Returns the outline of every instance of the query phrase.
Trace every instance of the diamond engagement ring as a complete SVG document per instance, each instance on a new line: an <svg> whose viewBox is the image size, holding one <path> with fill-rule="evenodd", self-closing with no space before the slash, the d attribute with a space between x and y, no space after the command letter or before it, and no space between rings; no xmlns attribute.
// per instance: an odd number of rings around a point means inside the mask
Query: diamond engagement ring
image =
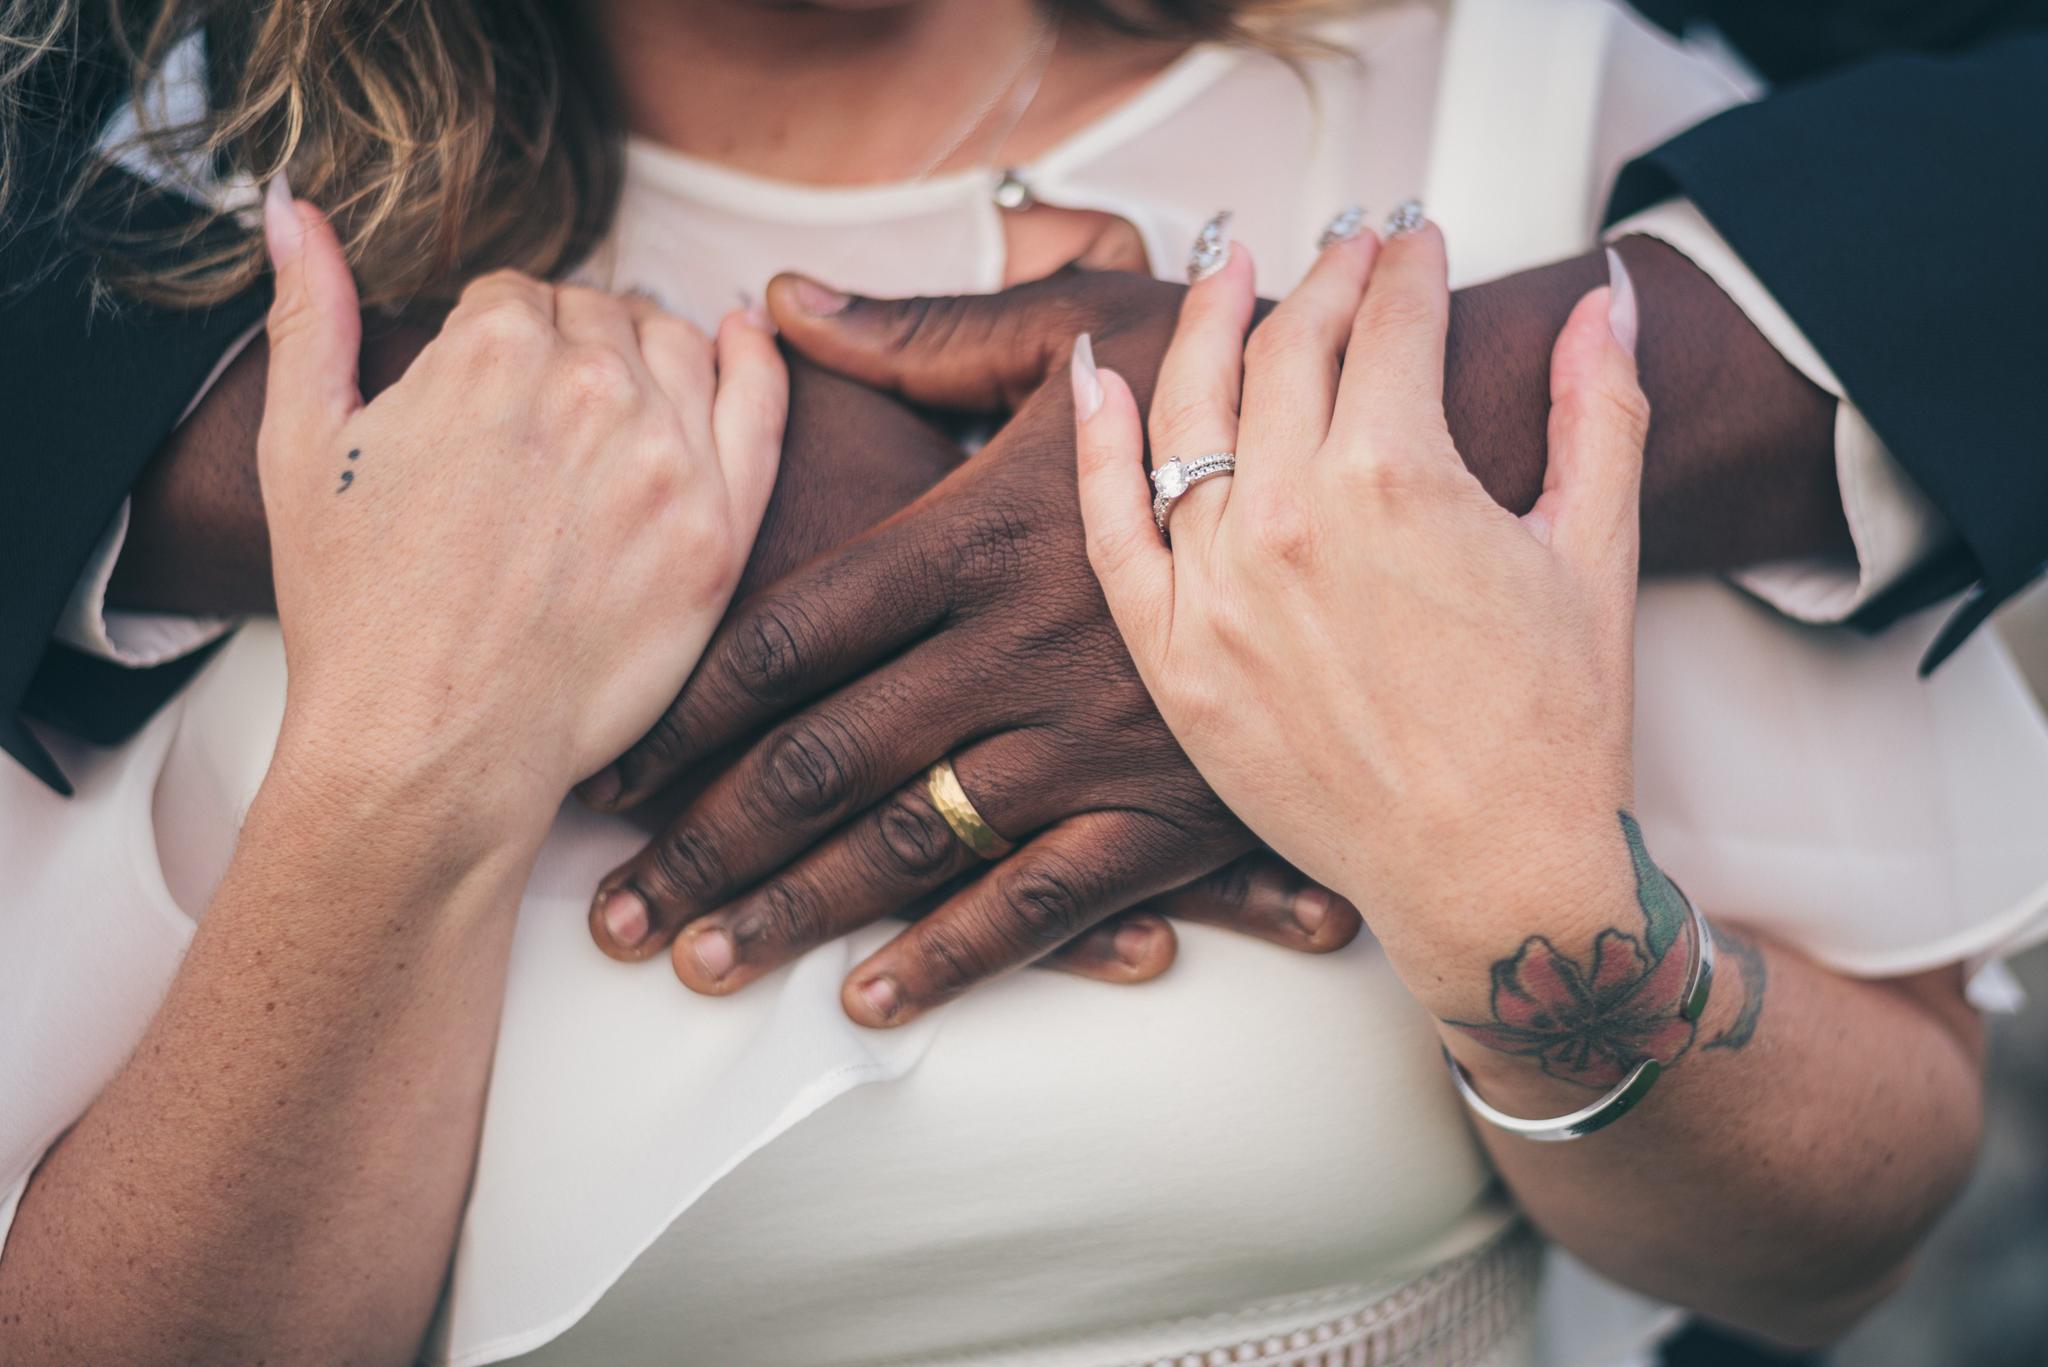
<svg viewBox="0 0 2048 1367"><path fill-rule="evenodd" d="M1233 474L1236 463L1235 452L1219 451L1184 462L1178 458L1171 459L1150 474L1154 489L1153 510L1155 522L1162 537L1170 542L1168 522L1173 505L1198 482L1215 476Z"/></svg>

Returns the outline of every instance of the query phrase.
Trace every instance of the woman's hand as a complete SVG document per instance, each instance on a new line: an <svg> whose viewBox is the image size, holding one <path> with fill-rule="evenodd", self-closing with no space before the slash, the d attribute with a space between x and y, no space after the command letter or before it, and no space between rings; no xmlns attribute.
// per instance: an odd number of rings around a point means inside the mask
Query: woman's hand
<svg viewBox="0 0 2048 1367"><path fill-rule="evenodd" d="M1379 247L1367 238L1335 245L1241 348L1251 311L1251 263L1242 256L1190 293L1150 411L1154 460L1235 448L1238 473L1197 483L1172 511L1170 551L1154 529L1141 467L1142 428L1127 385L1077 345L1073 371L1088 552L1144 680L1192 760L1227 803L1283 856L1357 902L1392 964L1488 1101L1513 1115L1556 1116L1579 1108L1639 1059L1683 1060L1620 1124L1571 1144L1534 1143L1484 1124L1477 1129L1518 1204L1547 1236L1621 1283L1790 1343L1824 1343L1882 1295L1967 1171L1980 1117L1981 1041L1954 970L1887 982L1853 981L1770 941L1714 926L1723 966L1697 1020L1679 1011L1686 970L1699 952L1690 916L1621 813L1629 803L1636 500L1648 407L1634 379L1635 294L1622 267L1573 311L1554 347L1548 465L1541 499L1520 519L1493 505L1459 463L1440 410L1446 296L1442 240L1429 226Z"/></svg>
<svg viewBox="0 0 2048 1367"><path fill-rule="evenodd" d="M258 456L290 675L284 752L317 750L323 782L372 773L452 805L438 817L543 826L565 792L640 736L678 691L730 597L774 481L787 401L786 371L759 315L729 315L714 341L650 303L498 272L476 282L402 379L365 406L355 381L360 325L353 281L326 219L274 185L265 220L277 269L268 394Z"/></svg>
<svg viewBox="0 0 2048 1367"><path fill-rule="evenodd" d="M1638 545L1636 504L1647 409L1632 366L1634 303L1625 275L1581 301L1555 346L1549 469L1540 502L1520 519L1494 503L1458 456L1442 412L1444 345L1449 302L1442 237L1427 224L1380 245L1369 233L1329 247L1298 289L1243 342L1254 306L1252 262L1240 248L1221 272L1190 290L1149 416L1153 463L1235 449L1237 474L1195 484L1172 509L1170 551L1152 523L1139 409L1120 376L1095 370L1085 336L1073 356L1082 501L1091 560L1143 679L1189 756L1226 803L1285 858L1358 904L1377 931L1424 926L1435 936L1494 946L1515 927L1498 922L1539 900L1564 908L1589 862L1605 876L1631 788L1631 637Z"/></svg>
<svg viewBox="0 0 2048 1367"><path fill-rule="evenodd" d="M750 320L727 319L714 343L649 306L500 273L475 284L402 380L365 406L357 387L359 311L348 267L328 222L278 184L266 199L266 230L276 267L268 399L257 451L289 670L284 734L226 871L144 1040L40 1166L16 1216L0 1281L0 1357L9 1361L414 1361L443 1284L473 1166L517 906L539 843L564 793L646 727L679 687L729 596L774 479L787 383L770 335Z"/></svg>

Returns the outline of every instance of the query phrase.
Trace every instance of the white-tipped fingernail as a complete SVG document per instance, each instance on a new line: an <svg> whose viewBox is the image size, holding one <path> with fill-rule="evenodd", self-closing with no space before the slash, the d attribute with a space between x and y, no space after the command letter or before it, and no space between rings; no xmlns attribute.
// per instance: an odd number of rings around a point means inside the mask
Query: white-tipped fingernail
<svg viewBox="0 0 2048 1367"><path fill-rule="evenodd" d="M1364 228L1367 210L1361 205L1354 203L1343 208L1328 221L1317 240L1317 251L1326 250L1330 247L1356 238Z"/></svg>
<svg viewBox="0 0 2048 1367"><path fill-rule="evenodd" d="M1232 211L1226 209L1220 211L1204 224L1198 233L1189 254L1187 265L1187 277L1190 284L1197 284L1215 275L1229 260L1231 248L1229 225L1233 216Z"/></svg>
<svg viewBox="0 0 2048 1367"><path fill-rule="evenodd" d="M1428 219L1423 205L1419 200L1411 198L1403 201L1395 207L1386 220L1384 231L1389 238L1402 236L1419 230Z"/></svg>
<svg viewBox="0 0 2048 1367"><path fill-rule="evenodd" d="M1073 399L1077 420L1085 422L1092 418L1099 409L1104 396L1093 355L1090 335L1084 332L1078 335L1074 343L1070 370L1073 392Z"/></svg>
<svg viewBox="0 0 2048 1367"><path fill-rule="evenodd" d="M293 196L286 173L281 168L266 187L263 213L265 237L273 268L281 268L296 260L302 249L303 227L294 206Z"/></svg>
<svg viewBox="0 0 2048 1367"><path fill-rule="evenodd" d="M1638 298L1630 274L1618 253L1610 246L1606 252L1610 276L1609 322L1611 330L1618 344L1632 356L1636 353L1639 324Z"/></svg>
<svg viewBox="0 0 2048 1367"><path fill-rule="evenodd" d="M758 300L748 304L744 309L741 316L746 323L771 336L776 335L778 331L766 304Z"/></svg>

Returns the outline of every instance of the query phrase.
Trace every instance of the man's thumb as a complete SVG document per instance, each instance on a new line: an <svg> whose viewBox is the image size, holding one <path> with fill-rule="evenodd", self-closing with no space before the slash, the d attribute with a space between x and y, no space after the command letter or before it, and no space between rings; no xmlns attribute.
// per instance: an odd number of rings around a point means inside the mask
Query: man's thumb
<svg viewBox="0 0 2048 1367"><path fill-rule="evenodd" d="M337 235L323 213L310 204L294 200L281 172L266 189L263 228L274 271L274 300L268 316L269 368L264 428L285 442L283 454L292 455L326 439L361 405L357 369L361 340L361 320L357 291Z"/></svg>
<svg viewBox="0 0 2048 1367"><path fill-rule="evenodd" d="M1037 281L992 295L875 299L845 294L801 275L786 273L770 282L766 298L783 338L801 354L829 369L924 406L985 411L1016 407L1065 361L1073 330L1071 314L1058 318L1038 303L1047 297Z"/></svg>

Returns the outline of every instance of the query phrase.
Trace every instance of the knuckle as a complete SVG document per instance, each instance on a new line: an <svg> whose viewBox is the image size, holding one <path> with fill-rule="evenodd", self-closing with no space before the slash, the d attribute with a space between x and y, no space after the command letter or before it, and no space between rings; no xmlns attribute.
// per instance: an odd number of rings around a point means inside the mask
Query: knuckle
<svg viewBox="0 0 2048 1367"><path fill-rule="evenodd" d="M805 654L801 641L803 616L801 607L786 600L760 604L738 624L731 638L730 674L738 688L758 704L776 706L789 699L801 683L805 668Z"/></svg>
<svg viewBox="0 0 2048 1367"><path fill-rule="evenodd" d="M685 564L695 572L704 601L722 604L731 598L742 575L750 548L725 519L700 514L693 518L691 527L679 550L686 556Z"/></svg>
<svg viewBox="0 0 2048 1367"><path fill-rule="evenodd" d="M896 350L940 353L958 340L964 318L964 307L960 301L944 297L921 296L901 301L896 308L888 343Z"/></svg>
<svg viewBox="0 0 2048 1367"><path fill-rule="evenodd" d="M693 744L678 707L672 707L661 716L639 742L618 761L620 776L627 790L639 790L657 776L669 771L693 757Z"/></svg>
<svg viewBox="0 0 2048 1367"><path fill-rule="evenodd" d="M829 929L819 901L809 889L791 880L784 879L765 884L753 900L755 904L733 923L734 934L743 944L768 943L795 948L808 947L822 942L829 937Z"/></svg>
<svg viewBox="0 0 2048 1367"><path fill-rule="evenodd" d="M639 325L639 334L647 350L660 352L670 357L708 366L712 352L712 342L702 331L687 320L672 314L660 313L643 320Z"/></svg>
<svg viewBox="0 0 2048 1367"><path fill-rule="evenodd" d="M1603 385L1598 392L1599 411L1633 444L1640 445L1646 441L1652 416L1648 397L1637 383Z"/></svg>
<svg viewBox="0 0 2048 1367"><path fill-rule="evenodd" d="M899 790L884 806L873 829L878 863L891 872L914 880L928 879L945 871L955 859L959 840L917 790Z"/></svg>
<svg viewBox="0 0 2048 1367"><path fill-rule="evenodd" d="M479 295L488 292L497 292L509 287L544 286L523 272L508 267L491 270L476 277L465 286L460 295L458 303L470 303Z"/></svg>
<svg viewBox="0 0 2048 1367"><path fill-rule="evenodd" d="M1005 890L1004 908L1018 938L1034 946L1051 947L1068 941L1088 924L1086 901L1073 871L1058 863L1039 864L1016 875Z"/></svg>
<svg viewBox="0 0 2048 1367"><path fill-rule="evenodd" d="M1215 436L1218 419L1223 416L1218 402L1192 398L1162 396L1154 405L1150 426L1155 459L1162 460L1176 456L1185 459L1197 453L1193 448Z"/></svg>
<svg viewBox="0 0 2048 1367"><path fill-rule="evenodd" d="M1212 734L1231 724L1233 714L1228 700L1222 690L1204 678L1175 683L1170 694L1171 704L1176 722L1186 734ZM1224 638L1241 649L1248 647L1256 648L1257 642L1243 639L1243 634L1234 631Z"/></svg>
<svg viewBox="0 0 2048 1367"><path fill-rule="evenodd" d="M1263 500L1250 511L1249 536L1254 554L1263 561L1292 566L1303 564L1314 555L1318 540L1316 521L1310 508L1294 498L1276 497Z"/></svg>
<svg viewBox="0 0 2048 1367"><path fill-rule="evenodd" d="M554 287L558 306L565 304L571 305L580 310L602 311L624 314L624 302L607 292L586 285L576 284L562 284Z"/></svg>
<svg viewBox="0 0 2048 1367"><path fill-rule="evenodd" d="M1194 885L1198 894L1217 908L1233 912L1242 910L1250 898L1253 885L1253 874L1251 861L1240 859L1206 876Z"/></svg>
<svg viewBox="0 0 2048 1367"><path fill-rule="evenodd" d="M604 491L616 507L636 517L653 517L674 506L683 520L675 540L689 543L694 551L696 510L680 496L687 482L687 469L665 436L657 431L640 438L604 444L599 452L606 465Z"/></svg>
<svg viewBox="0 0 2048 1367"><path fill-rule="evenodd" d="M1438 300L1403 290L1369 296L1362 319L1375 329L1394 332L1420 331L1440 326L1446 311Z"/></svg>
<svg viewBox="0 0 2048 1367"><path fill-rule="evenodd" d="M623 355L607 346L582 345L571 349L562 361L554 383L572 410L586 413L618 410L630 407L639 395L640 387L632 367Z"/></svg>
<svg viewBox="0 0 2048 1367"><path fill-rule="evenodd" d="M533 301L521 298L507 298L491 302L453 320L459 339L487 359L503 359L527 355L544 348L554 339L553 324Z"/></svg>
<svg viewBox="0 0 2048 1367"><path fill-rule="evenodd" d="M1025 511L1017 502L992 503L961 520L941 562L949 562L941 578L947 582L998 585L1006 592L1025 576L1032 533Z"/></svg>
<svg viewBox="0 0 2048 1367"><path fill-rule="evenodd" d="M1283 305L1254 329L1246 346L1245 358L1247 367L1290 367L1301 362L1322 359L1334 360L1334 340L1301 310L1291 310Z"/></svg>
<svg viewBox="0 0 2048 1367"><path fill-rule="evenodd" d="M948 923L931 920L919 927L915 954L920 968L920 974L934 995L941 997L952 995L986 974L986 958L976 950L973 940L964 932Z"/></svg>
<svg viewBox="0 0 2048 1367"><path fill-rule="evenodd" d="M767 789L781 816L812 820L837 815L849 805L858 787L858 766L864 757L855 736L844 722L825 716L811 716L789 724L770 741L765 758Z"/></svg>
<svg viewBox="0 0 2048 1367"><path fill-rule="evenodd" d="M668 833L651 847L649 865L656 887L651 891L671 902L706 907L711 906L728 882L722 859L702 833L690 827L683 827Z"/></svg>

